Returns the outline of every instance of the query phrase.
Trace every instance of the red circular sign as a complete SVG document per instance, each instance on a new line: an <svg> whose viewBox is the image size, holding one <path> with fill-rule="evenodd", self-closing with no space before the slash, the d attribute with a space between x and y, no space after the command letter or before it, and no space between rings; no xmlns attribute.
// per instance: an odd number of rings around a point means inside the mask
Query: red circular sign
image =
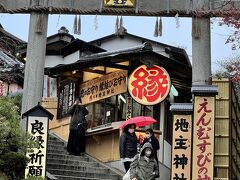
<svg viewBox="0 0 240 180"><path fill-rule="evenodd" d="M128 80L128 88L129 92L135 101L136 101L141 104L146 105L153 105L157 104L165 99L169 93L171 85L169 74L167 72L164 68L154 65L153 67L149 68L147 68L144 64L133 71Z"/></svg>

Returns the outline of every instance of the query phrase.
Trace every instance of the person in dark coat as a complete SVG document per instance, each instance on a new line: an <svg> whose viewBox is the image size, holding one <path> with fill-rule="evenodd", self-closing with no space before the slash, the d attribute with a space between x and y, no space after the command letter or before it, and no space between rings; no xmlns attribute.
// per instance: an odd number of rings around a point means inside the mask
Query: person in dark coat
<svg viewBox="0 0 240 180"><path fill-rule="evenodd" d="M154 133L153 129L150 128L146 130L146 137L143 142L143 145L148 142L151 144L153 148L154 154L155 159L157 162L158 163L157 151L160 149L159 142L155 136Z"/></svg>
<svg viewBox="0 0 240 180"><path fill-rule="evenodd" d="M81 105L81 101L78 99L77 99L74 104L69 110L69 114L73 117L71 117L70 125L70 129L67 146L67 152L68 150L69 154L76 155L80 155L85 152L85 133L87 126L87 124L85 116L89 113L85 106Z"/></svg>
<svg viewBox="0 0 240 180"><path fill-rule="evenodd" d="M156 177L159 177L159 168L157 163L154 157L154 154L152 146L150 143L145 143L141 149L140 154L139 154L135 156L133 161L130 166L130 179L133 180L155 180Z"/></svg>
<svg viewBox="0 0 240 180"><path fill-rule="evenodd" d="M121 135L120 140L119 147L121 162L122 162L124 163L124 167L126 171L127 172L130 167L131 162L132 162L134 157L137 153L137 137L135 133L136 124L130 124L126 126L125 126L122 134Z"/></svg>

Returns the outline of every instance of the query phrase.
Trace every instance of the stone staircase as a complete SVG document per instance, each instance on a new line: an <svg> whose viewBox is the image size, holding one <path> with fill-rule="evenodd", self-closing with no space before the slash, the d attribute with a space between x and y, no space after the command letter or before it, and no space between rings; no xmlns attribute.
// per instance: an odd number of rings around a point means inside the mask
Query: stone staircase
<svg viewBox="0 0 240 180"><path fill-rule="evenodd" d="M64 145L65 143L55 136L49 135L48 143L47 162L47 169L46 167L47 172L54 176L56 179L63 180L118 180L122 179L120 173L98 161L86 154L84 156L80 156L68 155L67 151Z"/></svg>

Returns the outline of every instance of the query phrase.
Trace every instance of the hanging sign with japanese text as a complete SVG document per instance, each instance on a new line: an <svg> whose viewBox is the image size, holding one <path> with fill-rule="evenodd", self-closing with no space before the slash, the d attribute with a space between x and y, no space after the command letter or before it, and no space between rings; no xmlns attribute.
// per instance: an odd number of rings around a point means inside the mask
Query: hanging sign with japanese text
<svg viewBox="0 0 240 180"><path fill-rule="evenodd" d="M126 102L126 120L132 118L132 98L129 93L127 93Z"/></svg>
<svg viewBox="0 0 240 180"><path fill-rule="evenodd" d="M215 97L207 97L195 96L194 99L194 114L193 137L193 154L192 159L193 157L192 178L194 180L199 180L204 179L209 180L213 180L214 176L214 141L214 131L215 109Z"/></svg>
<svg viewBox="0 0 240 180"><path fill-rule="evenodd" d="M119 7L117 6L123 7L121 6L128 7L133 7L135 4L135 0L104 0L104 5L107 6L115 6Z"/></svg>
<svg viewBox="0 0 240 180"><path fill-rule="evenodd" d="M174 180L191 180L190 173L191 175L191 142L192 136L191 138L192 132L192 115L174 115L173 122L173 131L172 152L172 168L171 179Z"/></svg>
<svg viewBox="0 0 240 180"><path fill-rule="evenodd" d="M46 167L46 163L47 143L48 123L48 118L46 117L39 117L29 116L28 121L27 130L32 136L33 140L35 140L37 144L37 147L33 149L33 152L29 151L29 149L26 155L26 157L30 160L25 170L25 177L27 178L28 176L41 177L45 178Z"/></svg>
<svg viewBox="0 0 240 180"><path fill-rule="evenodd" d="M128 90L134 100L141 104L146 105L154 105L159 103L163 101L168 95L170 90L171 84L169 75L167 71L163 68L155 65L150 68L147 68L144 64L133 71L129 78L128 83Z"/></svg>
<svg viewBox="0 0 240 180"><path fill-rule="evenodd" d="M101 77L90 80L80 85L80 95L82 102L82 104L87 104L103 99L119 94L123 93L127 91L127 71L125 70L119 70L103 76Z"/></svg>

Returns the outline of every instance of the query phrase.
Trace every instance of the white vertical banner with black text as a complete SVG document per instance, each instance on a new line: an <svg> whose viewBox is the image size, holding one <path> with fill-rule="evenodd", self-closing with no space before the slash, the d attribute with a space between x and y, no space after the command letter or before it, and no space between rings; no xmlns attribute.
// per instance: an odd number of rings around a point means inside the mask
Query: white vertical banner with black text
<svg viewBox="0 0 240 180"><path fill-rule="evenodd" d="M29 116L28 121L27 128L27 132L31 134L33 139L36 143L36 147L31 151L28 149L26 156L29 158L29 162L25 170L25 177L32 176L37 177L41 177L45 178L46 168L46 163L47 143L48 123L48 118L46 117L39 117Z"/></svg>
<svg viewBox="0 0 240 180"><path fill-rule="evenodd" d="M191 142L192 136L192 115L174 115L173 118L173 130L172 151L172 167L171 180L191 180L191 146L192 140Z"/></svg>

